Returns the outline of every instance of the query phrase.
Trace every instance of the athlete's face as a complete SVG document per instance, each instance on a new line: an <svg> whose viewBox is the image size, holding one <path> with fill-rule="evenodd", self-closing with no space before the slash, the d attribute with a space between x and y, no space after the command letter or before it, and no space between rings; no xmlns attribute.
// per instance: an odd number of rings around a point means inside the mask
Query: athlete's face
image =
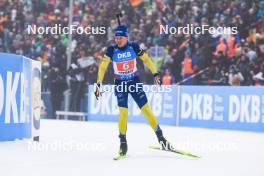
<svg viewBox="0 0 264 176"><path fill-rule="evenodd" d="M127 43L128 40L127 37L121 36L115 36L115 42L117 43L118 47L124 47Z"/></svg>

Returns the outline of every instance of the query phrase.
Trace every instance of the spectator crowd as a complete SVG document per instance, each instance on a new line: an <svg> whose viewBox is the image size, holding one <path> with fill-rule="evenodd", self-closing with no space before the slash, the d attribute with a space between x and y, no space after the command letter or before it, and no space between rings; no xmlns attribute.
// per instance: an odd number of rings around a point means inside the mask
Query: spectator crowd
<svg viewBox="0 0 264 176"><path fill-rule="evenodd" d="M60 106L63 91L70 88L73 97L78 101L72 105L73 110L79 110L79 101L85 92L87 84L93 84L96 80L98 65L103 56L106 46L113 42L113 30L117 25L115 14L121 11L124 15L121 22L127 25L129 30L129 39L139 42L140 46L148 51L152 48L161 47L163 55L153 58L155 63L161 71L164 84L172 84L179 83L189 85L239 85L243 86L256 85L264 85L264 0L177 0L149 0L145 1L139 0L74 0L73 9L73 24L80 26L104 26L107 30L106 35L83 35L73 34L70 47L68 36L64 34L49 35L28 35L26 31L27 25L46 26L53 26L57 24L68 27L69 19L69 0L0 0L0 52L16 53L33 59L41 61L43 70L42 79L43 85L42 90L51 92L52 96L57 98L53 100L56 106ZM182 34L172 35L160 34L160 25L177 26L185 26L186 24L201 25L205 24L215 27L229 27L236 26L239 34L218 34L188 35ZM152 76L140 61L139 63L140 72L144 72L143 81L148 84L153 84ZM113 84L113 70L109 69L105 79L106 84ZM72 65L67 69L67 53L70 49L72 53ZM89 66L79 67L82 60L93 60ZM66 77L68 77L71 84L67 88ZM159 63L154 60L159 58Z"/></svg>

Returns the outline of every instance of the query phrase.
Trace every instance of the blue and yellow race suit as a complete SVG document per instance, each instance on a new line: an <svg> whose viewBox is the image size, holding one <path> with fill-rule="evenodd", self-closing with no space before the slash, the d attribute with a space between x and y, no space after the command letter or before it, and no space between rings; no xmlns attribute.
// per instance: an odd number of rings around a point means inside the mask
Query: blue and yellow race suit
<svg viewBox="0 0 264 176"><path fill-rule="evenodd" d="M128 42L124 47L120 48L116 45L112 45L108 47L101 63L99 67L98 74L97 83L100 84L102 83L107 68L110 62L112 62L114 70L115 84L116 89L115 90L115 95L116 95L120 113L119 118L119 128L120 134L124 135L126 134L126 130L128 114L128 94L130 94L133 98L137 104L148 121L153 130L157 130L159 128L157 119L153 113L148 103L146 95L143 89L142 83L140 81L139 77L139 73L137 69L137 57L143 61L153 74L157 73L157 69L148 55L144 50L140 48L138 44L134 42ZM135 87L138 83L137 89L133 89L133 91L128 87L132 87L131 86ZM121 91L118 91L117 86L122 85Z"/></svg>

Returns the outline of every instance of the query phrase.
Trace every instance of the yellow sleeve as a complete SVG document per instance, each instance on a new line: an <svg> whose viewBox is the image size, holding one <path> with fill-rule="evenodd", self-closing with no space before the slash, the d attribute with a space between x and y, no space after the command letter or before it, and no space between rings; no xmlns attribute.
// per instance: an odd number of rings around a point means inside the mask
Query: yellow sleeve
<svg viewBox="0 0 264 176"><path fill-rule="evenodd" d="M153 74L157 73L157 68L156 67L149 56L147 55L149 54L145 53L143 55L139 57L146 65L151 72Z"/></svg>
<svg viewBox="0 0 264 176"><path fill-rule="evenodd" d="M105 55L102 60L101 64L99 66L97 79L97 83L102 83L104 78L105 73L109 64L111 60L110 57L109 57Z"/></svg>

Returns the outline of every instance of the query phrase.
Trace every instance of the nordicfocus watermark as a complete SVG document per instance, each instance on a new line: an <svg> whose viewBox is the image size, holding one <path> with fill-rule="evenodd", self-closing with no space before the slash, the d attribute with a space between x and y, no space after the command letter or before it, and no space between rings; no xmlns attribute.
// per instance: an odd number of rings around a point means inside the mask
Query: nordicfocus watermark
<svg viewBox="0 0 264 176"><path fill-rule="evenodd" d="M220 152L231 151L235 151L239 150L239 147L237 143L233 142L217 141L218 142L214 141L203 140L194 142L193 140L186 140L182 141L178 141L176 145L175 143L175 146L171 146L167 144L160 143L160 147L162 150L162 146L163 147L168 150L169 149L180 149L178 150L184 149L190 151L204 151L209 152L207 151Z"/></svg>
<svg viewBox="0 0 264 176"><path fill-rule="evenodd" d="M83 35L83 34L90 35L102 35L106 34L107 30L106 27L102 26L86 26L86 27L73 24L74 25L67 26L63 26L60 24L56 24L53 26L44 26L28 25L26 29L27 34L30 35L41 35L45 34L48 35L50 34L55 35L66 34L66 35L70 34L74 34Z"/></svg>
<svg viewBox="0 0 264 176"><path fill-rule="evenodd" d="M132 93L141 92L142 90L147 93L150 92L162 92L167 93L172 91L172 85L161 85L163 86L155 85L144 85L143 83L129 84L130 83L123 81L121 84L113 86L111 85L104 85L99 88L103 91L101 92L130 92ZM97 85L95 83L94 86L94 90L95 90Z"/></svg>
<svg viewBox="0 0 264 176"><path fill-rule="evenodd" d="M176 26L160 25L159 27L160 35L164 34L173 35L183 34L186 35L197 35L206 34L208 33L212 35L223 34L221 35L236 34L238 33L238 27L220 27L222 26L213 27L209 25L205 24L200 26L196 26L192 24L188 24L184 26Z"/></svg>
<svg viewBox="0 0 264 176"><path fill-rule="evenodd" d="M104 151L108 148L107 147L104 143L94 142L79 141L73 140L65 141L55 140L57 141L45 142L47 143L39 142L34 142L32 141L28 142L28 146L27 147L28 151L42 151L40 152L47 151Z"/></svg>

